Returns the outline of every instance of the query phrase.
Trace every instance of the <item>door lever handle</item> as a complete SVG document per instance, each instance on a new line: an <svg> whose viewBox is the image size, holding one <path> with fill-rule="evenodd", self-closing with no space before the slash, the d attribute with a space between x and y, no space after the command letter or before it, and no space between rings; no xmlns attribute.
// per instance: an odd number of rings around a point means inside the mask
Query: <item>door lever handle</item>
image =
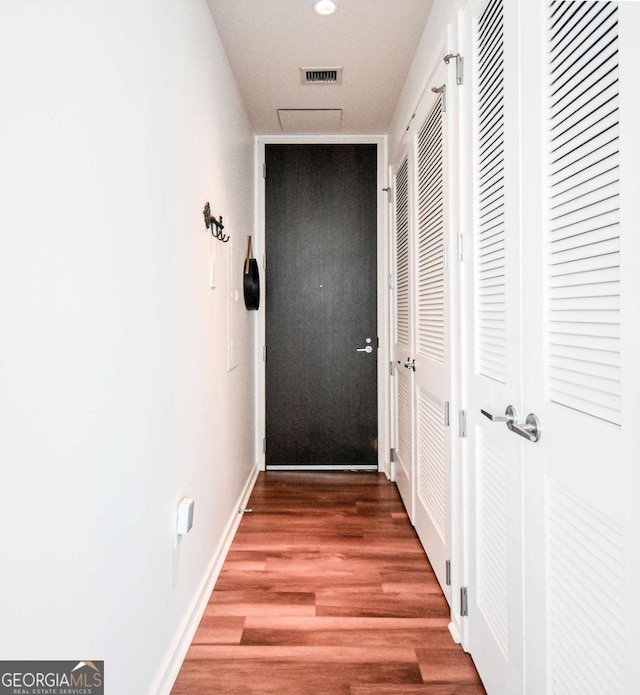
<svg viewBox="0 0 640 695"><path fill-rule="evenodd" d="M533 412L527 415L525 423L513 423L510 429L515 433L533 443L534 443L540 440L542 430L539 419Z"/></svg>
<svg viewBox="0 0 640 695"><path fill-rule="evenodd" d="M415 359L411 360L408 357L407 360L397 360L397 363L404 367L413 370L415 373Z"/></svg>
<svg viewBox="0 0 640 695"><path fill-rule="evenodd" d="M480 410L482 414L493 422L502 422L506 423L508 428L511 430L514 426L517 421L518 417L516 409L512 405L508 405L505 412L505 415L495 415L483 409Z"/></svg>
<svg viewBox="0 0 640 695"><path fill-rule="evenodd" d="M367 345L366 347L362 348L357 348L356 351L361 352L370 353L374 350L373 349L371 345Z"/></svg>

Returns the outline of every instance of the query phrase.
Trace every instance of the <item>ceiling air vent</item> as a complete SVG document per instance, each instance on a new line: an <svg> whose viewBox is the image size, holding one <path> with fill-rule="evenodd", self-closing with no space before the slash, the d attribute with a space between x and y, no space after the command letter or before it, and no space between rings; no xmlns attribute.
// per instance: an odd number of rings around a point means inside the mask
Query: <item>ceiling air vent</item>
<svg viewBox="0 0 640 695"><path fill-rule="evenodd" d="M342 80L342 68L300 68L301 80L301 84L341 84Z"/></svg>

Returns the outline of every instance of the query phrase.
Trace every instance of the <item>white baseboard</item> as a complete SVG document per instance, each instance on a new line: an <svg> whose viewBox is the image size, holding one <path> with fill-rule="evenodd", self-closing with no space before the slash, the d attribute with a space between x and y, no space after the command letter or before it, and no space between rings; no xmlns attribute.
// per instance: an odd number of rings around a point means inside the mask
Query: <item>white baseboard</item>
<svg viewBox="0 0 640 695"><path fill-rule="evenodd" d="M267 471L294 472L307 471L316 472L341 471L346 472L350 471L371 472L378 472L378 468L377 464L313 464L309 465L305 464L292 464L288 465L270 465Z"/></svg>
<svg viewBox="0 0 640 695"><path fill-rule="evenodd" d="M453 621L448 624L448 628L450 633L453 640L456 644L461 644L461 639L460 634L457 625Z"/></svg>
<svg viewBox="0 0 640 695"><path fill-rule="evenodd" d="M259 471L255 468L247 481L223 533L221 540L214 553L204 579L178 632L165 662L161 668L149 693L151 695L169 695L188 651L223 565L242 517L239 510L245 507L255 484Z"/></svg>

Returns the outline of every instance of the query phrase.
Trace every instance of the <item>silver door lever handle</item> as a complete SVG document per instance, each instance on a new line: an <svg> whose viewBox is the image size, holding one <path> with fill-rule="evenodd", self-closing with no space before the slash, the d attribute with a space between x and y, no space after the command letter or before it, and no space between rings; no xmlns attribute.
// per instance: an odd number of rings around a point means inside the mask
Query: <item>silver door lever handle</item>
<svg viewBox="0 0 640 695"><path fill-rule="evenodd" d="M542 429L538 418L533 412L527 415L525 423L513 423L510 429L514 432L533 443L539 441Z"/></svg>
<svg viewBox="0 0 640 695"><path fill-rule="evenodd" d="M482 414L493 422L500 422L506 423L508 428L512 429L517 421L518 418L516 409L511 405L506 407L505 415L495 415L483 409L480 410Z"/></svg>
<svg viewBox="0 0 640 695"><path fill-rule="evenodd" d="M411 361L409 357L406 361L404 360L397 360L397 363L404 367L413 370L415 373L415 359L412 360Z"/></svg>
<svg viewBox="0 0 640 695"><path fill-rule="evenodd" d="M370 353L374 350L373 349L371 345L367 345L366 347L362 348L357 348L356 351Z"/></svg>

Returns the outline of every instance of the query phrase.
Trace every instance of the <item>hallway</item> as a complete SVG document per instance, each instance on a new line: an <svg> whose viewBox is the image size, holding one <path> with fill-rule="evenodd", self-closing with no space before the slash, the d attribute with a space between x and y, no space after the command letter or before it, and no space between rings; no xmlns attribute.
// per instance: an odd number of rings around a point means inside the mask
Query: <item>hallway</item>
<svg viewBox="0 0 640 695"><path fill-rule="evenodd" d="M0 612L0 679L21 661L44 673L52 662L103 664L101 695L155 695L215 693L479 693L494 695L639 695L640 603L635 600L640 572L640 361L636 358L640 335L640 91L640 3L561 0L337 0L338 12L322 17L308 0L118 0L21 1L0 3L1 113L2 230L0 252L3 339L0 343L0 467L4 491ZM377 432L365 431L376 474L323 475L259 474L267 466L267 319L279 256L267 258L265 153L270 146L293 145L376 145L376 288L376 320L337 356L300 337L292 322L281 341L298 359L284 365L286 378L313 367L327 391L347 356L376 360ZM342 313L352 295L307 273L309 295L327 297L326 312ZM261 297L258 311L243 302L247 259L258 265ZM360 254L341 253L340 273L361 284ZM321 268L302 243L287 268ZM180 508L196 509L189 534L177 533ZM302 292L288 287L285 294L315 321ZM205 209L223 225L222 237L213 234ZM298 390L314 408L321 400ZM359 388L352 413L366 397ZM322 432L336 440L334 423Z"/></svg>
<svg viewBox="0 0 640 695"><path fill-rule="evenodd" d="M426 693L433 695L482 695L484 691L470 657L452 640L448 630L449 609L420 543L409 522L395 485L381 474L291 473L260 473L243 518L186 659L172 691L173 695L214 694L296 694L317 691L325 695L396 695Z"/></svg>

